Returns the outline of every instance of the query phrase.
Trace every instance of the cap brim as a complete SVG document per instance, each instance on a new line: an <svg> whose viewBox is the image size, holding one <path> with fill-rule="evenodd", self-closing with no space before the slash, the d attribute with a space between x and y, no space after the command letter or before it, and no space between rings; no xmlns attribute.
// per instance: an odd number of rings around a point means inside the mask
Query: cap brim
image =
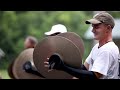
<svg viewBox="0 0 120 90"><path fill-rule="evenodd" d="M51 35L51 32L46 32L43 34L47 35Z"/></svg>
<svg viewBox="0 0 120 90"><path fill-rule="evenodd" d="M43 34L47 35L51 35L57 32L48 31L50 32L46 32Z"/></svg>
<svg viewBox="0 0 120 90"><path fill-rule="evenodd" d="M97 24L101 23L101 22L95 19L91 19L84 22L87 24Z"/></svg>

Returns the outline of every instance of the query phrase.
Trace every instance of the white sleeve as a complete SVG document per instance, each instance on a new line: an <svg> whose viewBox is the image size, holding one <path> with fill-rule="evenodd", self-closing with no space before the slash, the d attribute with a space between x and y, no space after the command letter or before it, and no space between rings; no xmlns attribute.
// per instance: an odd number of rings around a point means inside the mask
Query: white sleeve
<svg viewBox="0 0 120 90"><path fill-rule="evenodd" d="M92 71L98 72L104 75L107 75L108 69L109 69L110 57L109 58L110 54L108 51L102 51L98 56L94 62L93 66L91 70Z"/></svg>

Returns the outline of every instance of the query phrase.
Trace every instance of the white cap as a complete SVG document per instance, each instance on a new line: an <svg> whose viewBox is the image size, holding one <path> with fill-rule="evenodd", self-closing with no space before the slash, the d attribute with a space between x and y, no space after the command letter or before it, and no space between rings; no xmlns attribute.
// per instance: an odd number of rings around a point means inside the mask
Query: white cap
<svg viewBox="0 0 120 90"><path fill-rule="evenodd" d="M64 25L60 24L56 24L58 25L53 25L50 31L48 32L43 33L46 35L50 35L58 32L60 33L64 33L67 32L67 29Z"/></svg>

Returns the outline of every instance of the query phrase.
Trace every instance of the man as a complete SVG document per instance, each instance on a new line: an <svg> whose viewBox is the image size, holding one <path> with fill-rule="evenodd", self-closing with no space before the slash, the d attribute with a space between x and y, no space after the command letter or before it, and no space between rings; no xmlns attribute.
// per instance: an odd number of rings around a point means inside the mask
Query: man
<svg viewBox="0 0 120 90"><path fill-rule="evenodd" d="M28 36L25 40L24 45L25 49L30 48L34 48L38 42L36 38L32 36Z"/></svg>
<svg viewBox="0 0 120 90"><path fill-rule="evenodd" d="M31 36L27 36L25 39L24 44L24 48L27 49L31 48L35 48L36 44L38 43L38 41L35 37ZM10 77L10 78L15 79L16 79L13 74L12 69L13 65L15 61L14 59L10 64L8 68L8 73ZM32 66L32 64L29 65L30 68L31 67L29 71L28 69L26 68L25 68L27 72L27 69L29 73L30 70L31 70ZM24 67L25 67L25 63L23 66ZM27 64L26 66L27 68ZM28 64L29 64L29 63L28 62ZM36 73L36 72L35 71L35 73ZM31 65L31 66L30 66L30 65Z"/></svg>
<svg viewBox="0 0 120 90"><path fill-rule="evenodd" d="M70 66L69 66L63 62L61 62L65 60L61 60L61 56L58 54L54 54L50 57L48 63L44 66L51 68L49 69L54 69L66 71L68 73L80 79L117 79L119 78L118 73L119 75L119 61L118 63L119 50L115 43L113 42L112 37L112 29L113 29L115 25L113 17L108 13L106 12L101 12L95 15L94 15L92 19L86 21L86 24L92 24L93 29L92 30L92 31L94 35L94 39L99 41L92 49L89 55L83 65L82 64L80 69L76 69Z"/></svg>

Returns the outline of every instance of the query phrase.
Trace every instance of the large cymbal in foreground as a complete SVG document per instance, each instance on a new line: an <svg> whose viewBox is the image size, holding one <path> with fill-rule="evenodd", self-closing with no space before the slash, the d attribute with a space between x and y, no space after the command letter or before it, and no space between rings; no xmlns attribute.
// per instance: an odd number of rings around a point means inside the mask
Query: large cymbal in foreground
<svg viewBox="0 0 120 90"><path fill-rule="evenodd" d="M73 32L68 32L66 33L61 33L57 35L60 36L61 36L66 38L70 40L79 48L81 57L83 57L84 53L84 45L83 41L79 35Z"/></svg>
<svg viewBox="0 0 120 90"><path fill-rule="evenodd" d="M42 79L42 77L29 73L27 73L23 68L23 64L24 66L25 62L29 61L33 62L33 53L34 49L32 48L28 48L30 49L27 49L21 52L20 54L14 62L14 63L12 67L13 74L16 80L17 79ZM34 66L34 65L33 64L33 66Z"/></svg>
<svg viewBox="0 0 120 90"><path fill-rule="evenodd" d="M48 60L46 59L48 58L55 53L57 53L63 58L63 62L64 62L69 65L77 68L80 68L82 62L82 58L81 58L79 49L78 48L73 42L66 38L61 36L50 36L52 37L47 37L42 40L42 41L37 44L34 50L33 55L33 61L38 71L44 76L48 79L70 79L74 76L72 76L67 73L63 71L53 70L49 72L48 73L48 68L44 67L45 64L43 63Z"/></svg>

